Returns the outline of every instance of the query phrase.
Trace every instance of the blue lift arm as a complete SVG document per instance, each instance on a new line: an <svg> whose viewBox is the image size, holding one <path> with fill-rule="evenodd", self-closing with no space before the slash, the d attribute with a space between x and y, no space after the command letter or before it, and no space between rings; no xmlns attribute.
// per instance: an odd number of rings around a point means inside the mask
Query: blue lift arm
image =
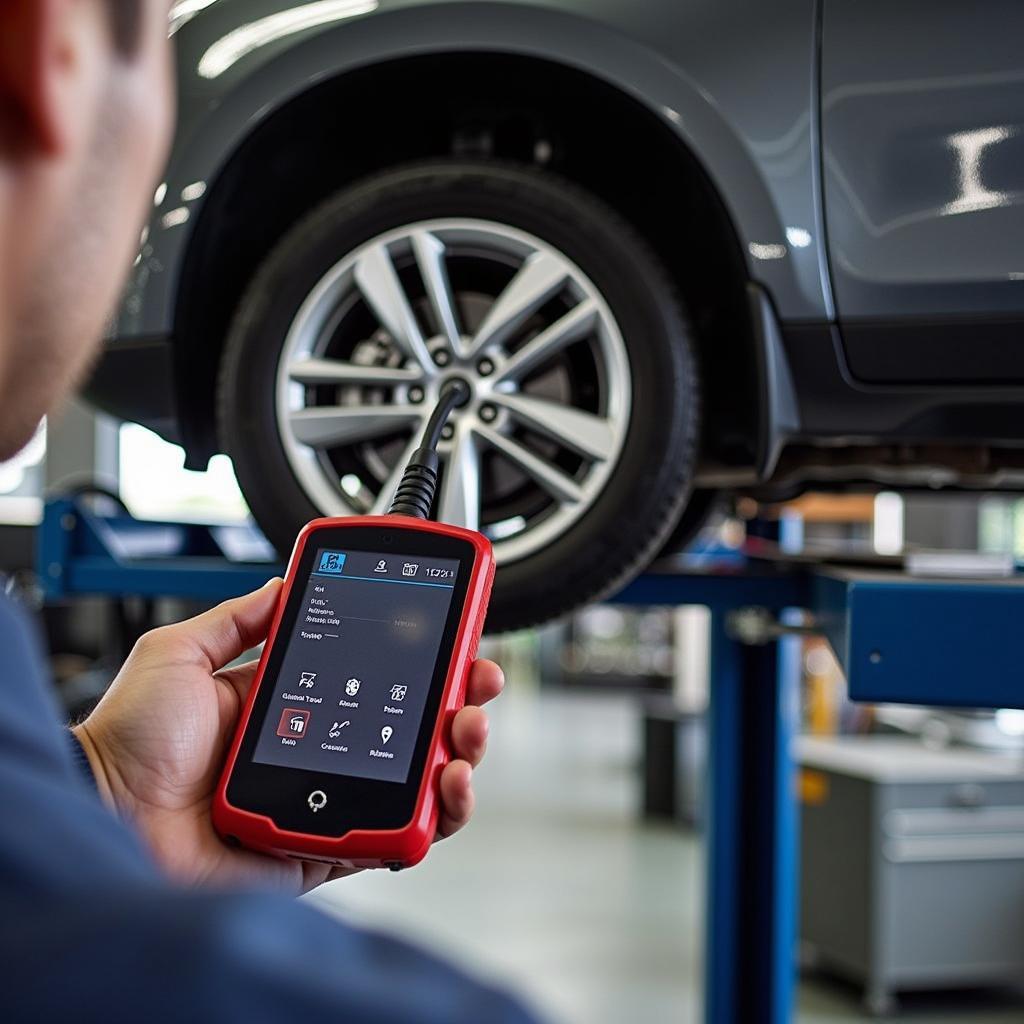
<svg viewBox="0 0 1024 1024"><path fill-rule="evenodd" d="M47 502L37 538L36 567L44 597L48 602L79 595L177 596L199 600L218 601L253 591L284 570L263 539L249 527L221 526L136 520L125 513L103 515L91 510L82 498L60 498ZM262 554L258 560L231 559L228 552L240 547Z"/></svg>

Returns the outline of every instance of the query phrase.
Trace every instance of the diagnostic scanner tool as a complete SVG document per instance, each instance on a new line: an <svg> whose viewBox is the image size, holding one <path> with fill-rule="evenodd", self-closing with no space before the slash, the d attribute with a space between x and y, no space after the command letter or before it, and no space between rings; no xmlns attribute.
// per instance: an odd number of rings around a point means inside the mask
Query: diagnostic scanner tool
<svg viewBox="0 0 1024 1024"><path fill-rule="evenodd" d="M448 415L469 389L457 382L446 387L398 489L389 515L317 519L301 530L290 559L279 605L213 801L213 821L222 838L263 852L356 867L408 867L423 859L435 835L439 810L439 774L450 758L450 720L464 703L467 678L478 648L494 573L491 543L478 532L428 521L437 479L436 444Z"/></svg>

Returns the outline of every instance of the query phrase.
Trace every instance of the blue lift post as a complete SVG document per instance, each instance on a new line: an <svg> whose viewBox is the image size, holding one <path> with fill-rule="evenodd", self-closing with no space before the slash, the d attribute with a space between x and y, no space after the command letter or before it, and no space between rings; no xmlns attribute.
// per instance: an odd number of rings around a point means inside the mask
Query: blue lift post
<svg viewBox="0 0 1024 1024"><path fill-rule="evenodd" d="M954 581L804 564L773 564L713 556L684 559L681 567L647 572L614 598L615 603L648 606L705 605L712 615L707 851L708 867L705 1017L708 1024L785 1024L792 1019L795 980L798 814L791 745L797 726L799 647L789 630L805 615L828 638L845 672L851 698L858 701L1024 709L1018 638L1024 618L1024 577L979 581ZM243 562L228 560L218 529L171 523L140 523L125 515L99 516L74 498L49 502L39 534L37 566L45 597L52 600L83 594L175 596L217 600L249 592L283 569L270 561Z"/></svg>
<svg viewBox="0 0 1024 1024"><path fill-rule="evenodd" d="M705 1020L711 1024L783 1024L791 1019L795 981L797 853L798 833L795 766L789 750L798 725L798 640L789 636L766 637L757 646L743 642L736 616L754 608L782 619L810 603L809 578L803 573L750 568L721 572L648 572L615 597L615 602L636 605L705 605L711 612L708 787L706 799L707 879L705 954Z"/></svg>

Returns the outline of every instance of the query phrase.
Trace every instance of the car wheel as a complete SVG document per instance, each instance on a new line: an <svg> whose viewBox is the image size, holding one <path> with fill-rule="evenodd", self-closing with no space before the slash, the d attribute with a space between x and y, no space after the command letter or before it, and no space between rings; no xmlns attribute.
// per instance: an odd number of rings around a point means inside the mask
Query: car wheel
<svg viewBox="0 0 1024 1024"><path fill-rule="evenodd" d="M698 429L698 387L686 316L665 272L644 242L609 206L550 173L493 163L444 162L403 167L346 188L296 225L266 258L239 305L222 358L218 412L221 435L251 509L272 542L286 552L301 525L314 516L383 513L441 387L454 376L470 383L472 400L454 413L441 447L442 471L437 504L438 519L482 530L492 540L499 568L489 621L491 630L536 624L615 591L651 559L673 527L689 491Z"/></svg>

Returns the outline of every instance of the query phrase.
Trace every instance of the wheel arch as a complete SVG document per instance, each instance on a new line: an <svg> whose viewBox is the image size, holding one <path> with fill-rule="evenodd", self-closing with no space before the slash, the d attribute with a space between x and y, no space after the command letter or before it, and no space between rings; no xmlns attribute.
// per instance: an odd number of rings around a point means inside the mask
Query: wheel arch
<svg viewBox="0 0 1024 1024"><path fill-rule="evenodd" d="M471 153L489 145L494 156L529 160L530 135L507 123L499 140L474 137L471 126L445 138L437 122L461 116L454 82L473 80L472 97L461 101L463 122L501 96L501 83L516 68L545 98L542 126L568 142L552 142L551 166L614 204L646 234L670 269L694 315L707 385L706 432L715 462L742 466L757 460L757 344L742 290L751 275L745 252L753 237L778 237L782 229L759 170L699 88L641 47L581 17L516 8L510 21L502 4L460 4L464 26L457 53L422 8L366 18L303 41L255 66L233 68L229 91L212 105L210 80L198 85L194 65L187 73L179 138L118 327L122 337L165 333L175 338L176 403L190 466L201 466L216 449L212 409L219 354L228 320L258 255L280 236L297 214L339 186L398 160ZM579 96L589 97L591 115L577 132L556 114ZM346 140L330 145L316 118L338 113L332 128ZM202 47L194 38L182 59L192 66ZM414 54L406 41L414 27L418 41ZM439 114L433 121L417 116L426 108ZM401 93L413 84L416 103ZM386 44L377 26L389 24Z"/></svg>

